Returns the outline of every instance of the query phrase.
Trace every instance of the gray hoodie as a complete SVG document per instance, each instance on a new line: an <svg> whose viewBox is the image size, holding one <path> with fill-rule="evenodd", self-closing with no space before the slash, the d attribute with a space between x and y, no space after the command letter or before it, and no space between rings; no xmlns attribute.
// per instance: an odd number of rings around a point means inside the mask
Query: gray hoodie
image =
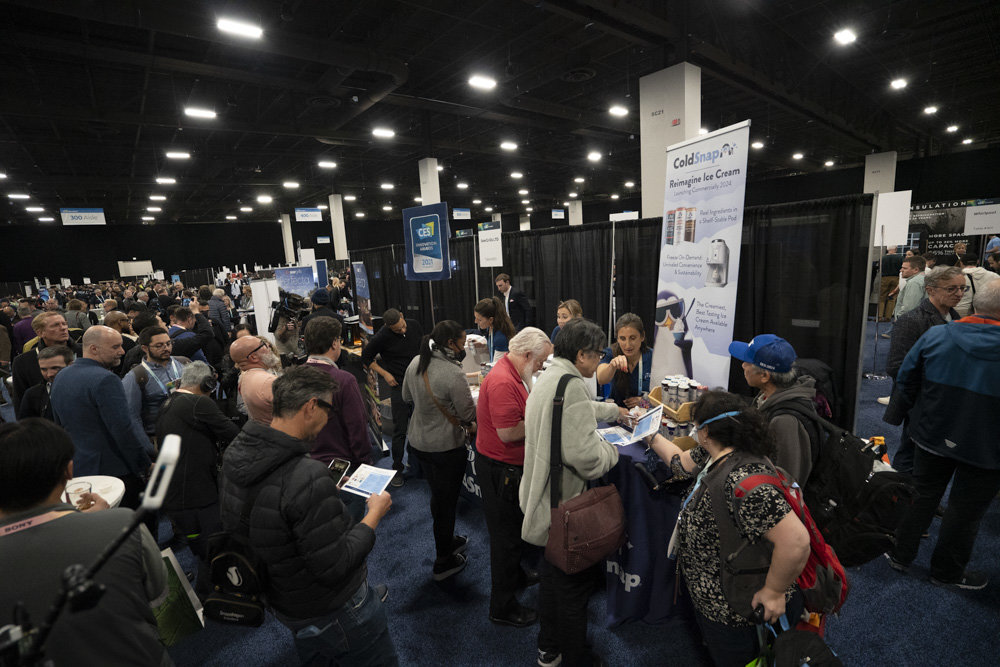
<svg viewBox="0 0 1000 667"><path fill-rule="evenodd" d="M792 402L808 405L810 409L815 410L812 402L815 396L815 380L811 377L799 377L793 386L776 392L766 399L759 393L753 404L767 417L776 445L777 452L774 463L789 472L803 488L812 469L811 441L809 433L803 425L799 417L793 414L782 414L772 417L782 406Z"/></svg>

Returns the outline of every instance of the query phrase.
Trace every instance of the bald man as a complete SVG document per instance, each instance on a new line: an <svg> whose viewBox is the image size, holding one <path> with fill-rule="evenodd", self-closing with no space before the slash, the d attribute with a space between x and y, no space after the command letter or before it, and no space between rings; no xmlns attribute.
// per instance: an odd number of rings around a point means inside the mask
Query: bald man
<svg viewBox="0 0 1000 667"><path fill-rule="evenodd" d="M239 392L246 407L249 418L265 425L270 425L272 417L272 385L277 376L273 369L280 365L266 341L256 336L246 336L237 339L230 347L230 355L235 365L240 370L239 385Z"/></svg>
<svg viewBox="0 0 1000 667"><path fill-rule="evenodd" d="M119 477L125 484L125 494L120 505L135 509L139 504L139 495L144 485L143 477L148 471L153 453L151 443L142 431L141 424L132 420L121 380L108 369L117 366L123 354L121 334L107 326L91 326L84 334L82 341L83 357L59 373L53 383L50 397L55 420L69 433L74 445L74 471L77 476L104 475Z"/></svg>

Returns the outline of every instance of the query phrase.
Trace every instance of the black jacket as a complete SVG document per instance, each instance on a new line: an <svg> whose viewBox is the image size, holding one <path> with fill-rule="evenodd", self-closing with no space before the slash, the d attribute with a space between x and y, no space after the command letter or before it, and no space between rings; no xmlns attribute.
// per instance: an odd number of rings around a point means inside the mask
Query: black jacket
<svg viewBox="0 0 1000 667"><path fill-rule="evenodd" d="M12 362L11 369L13 378L12 397L16 412L19 408L21 399L25 392L32 386L42 383L43 379L38 363L38 351L46 347L44 341L40 339L36 346L27 352L17 355ZM82 348L70 339L66 344L78 358L82 356Z"/></svg>
<svg viewBox="0 0 1000 667"><path fill-rule="evenodd" d="M27 389L21 398L20 404L16 413L17 420L20 420L32 417L39 417L54 421L54 419L48 389L44 381L41 383L33 386Z"/></svg>
<svg viewBox="0 0 1000 667"><path fill-rule="evenodd" d="M267 593L269 602L276 611L295 619L307 619L327 614L345 603L367 577L366 558L374 545L376 535L367 525L354 523L340 499L335 481L324 464L307 457L312 445L251 420L247 424L225 452L220 487L221 516L224 528L232 531L239 523L241 512L253 486L262 483L249 519L250 545L267 565Z"/></svg>
<svg viewBox="0 0 1000 667"><path fill-rule="evenodd" d="M531 318L531 307L528 299L523 292L511 287L509 294L509 302L507 306L509 316L516 330L520 330L525 327L532 325ZM501 300L505 299L502 294Z"/></svg>
<svg viewBox="0 0 1000 667"><path fill-rule="evenodd" d="M921 336L925 332L933 326L947 323L935 306L930 302L928 298L924 298L914 309L899 317L893 325L889 352L886 367L887 375L895 380L899 370L906 355ZM951 308L950 313L953 322L959 319L958 312Z"/></svg>

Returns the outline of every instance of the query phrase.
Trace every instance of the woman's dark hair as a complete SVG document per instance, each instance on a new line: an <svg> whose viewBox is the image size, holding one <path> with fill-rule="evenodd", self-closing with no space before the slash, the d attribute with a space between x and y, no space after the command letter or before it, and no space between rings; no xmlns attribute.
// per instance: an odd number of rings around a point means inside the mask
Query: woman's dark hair
<svg viewBox="0 0 1000 667"><path fill-rule="evenodd" d="M466 332L460 324L451 320L444 320L437 323L431 333L423 337L421 341L417 374L426 374L432 355L432 349L429 344L432 339L437 349L445 349L450 341L459 341Z"/></svg>
<svg viewBox="0 0 1000 667"><path fill-rule="evenodd" d="M705 393L693 406L692 419L698 425L726 412L736 412L740 414L710 422L703 428L707 436L724 446L732 446L735 450L758 456L775 457L775 445L767 423L762 414L756 409L747 405L743 398L723 390L714 390Z"/></svg>
<svg viewBox="0 0 1000 667"><path fill-rule="evenodd" d="M575 364L579 351L603 353L606 341L605 335L601 328L592 321L582 318L574 318L561 328L554 341L554 356L564 358Z"/></svg>
<svg viewBox="0 0 1000 667"><path fill-rule="evenodd" d="M25 510L35 506L45 500L65 475L67 467L74 455L74 446L67 432L49 420L38 418L27 418L16 422L0 425L0 509L6 513Z"/></svg>
<svg viewBox="0 0 1000 667"><path fill-rule="evenodd" d="M648 348L643 323L640 317L633 313L625 313L617 319L614 330L615 334L613 343L611 347L612 357L622 355L621 348L617 340L619 330L626 327L636 330L642 337L639 351L641 356ZM627 395L630 390L630 373L626 371L616 370L612 383L618 395ZM639 378L641 394L642 378Z"/></svg>
<svg viewBox="0 0 1000 667"><path fill-rule="evenodd" d="M474 308L475 312L484 317L493 319L493 329L498 330L506 336L509 341L516 333L515 327L510 319L502 302L498 297L493 297L480 300Z"/></svg>

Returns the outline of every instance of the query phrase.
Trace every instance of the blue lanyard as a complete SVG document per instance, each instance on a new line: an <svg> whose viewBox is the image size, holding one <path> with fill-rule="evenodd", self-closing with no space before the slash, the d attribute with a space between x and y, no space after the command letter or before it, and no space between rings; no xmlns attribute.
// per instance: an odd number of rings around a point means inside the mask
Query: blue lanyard
<svg viewBox="0 0 1000 667"><path fill-rule="evenodd" d="M167 387L154 373L151 367L143 360L141 363L147 371L147 373L159 386L165 394L169 394L170 391ZM177 373L177 377L171 379L169 370L166 372L169 379L168 383L173 384L180 377L180 373L178 370L179 364L175 359L171 358L171 368Z"/></svg>

